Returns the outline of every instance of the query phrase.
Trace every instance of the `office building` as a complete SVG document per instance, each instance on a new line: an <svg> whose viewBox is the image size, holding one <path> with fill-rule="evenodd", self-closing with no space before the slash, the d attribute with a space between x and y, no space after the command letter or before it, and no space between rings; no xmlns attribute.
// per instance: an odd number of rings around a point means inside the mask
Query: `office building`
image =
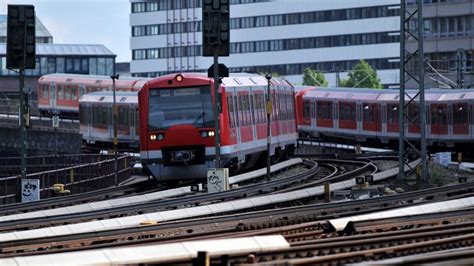
<svg viewBox="0 0 474 266"><path fill-rule="evenodd" d="M229 57L222 57L220 61L228 66L232 72L275 73L284 76L290 81L296 84L301 84L303 70L308 67L325 73L330 85L336 85L336 73L340 73L341 79L359 60L364 59L376 69L383 84L389 86L399 83L399 11L399 0L277 0L273 1L257 0L231 0L230 14L231 40L231 53ZM130 17L132 61L130 69L133 76L153 77L176 72L205 71L212 63L212 58L202 57L201 0L130 0L132 13Z"/></svg>

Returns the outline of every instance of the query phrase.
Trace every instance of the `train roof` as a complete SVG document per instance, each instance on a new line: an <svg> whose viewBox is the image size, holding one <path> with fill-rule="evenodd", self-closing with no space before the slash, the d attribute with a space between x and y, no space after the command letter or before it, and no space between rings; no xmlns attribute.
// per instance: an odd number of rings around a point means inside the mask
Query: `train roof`
<svg viewBox="0 0 474 266"><path fill-rule="evenodd" d="M96 84L100 83L101 85L110 86L112 85L112 80L110 76L92 75L70 74L61 74L50 74L44 75L39 78L39 82L60 82L77 83L92 84ZM116 82L116 86L124 86L122 85L133 86L136 82L143 81L147 81L152 79L150 78L126 77L120 77Z"/></svg>
<svg viewBox="0 0 474 266"><path fill-rule="evenodd" d="M97 91L99 92L94 92L83 95L79 100L80 103L113 103L113 92L111 91ZM138 93L136 92L127 92L117 91L116 94L116 103L134 103L138 103Z"/></svg>
<svg viewBox="0 0 474 266"><path fill-rule="evenodd" d="M314 88L305 90L301 92L304 98L317 98L336 99L359 100L398 101L399 101L399 89L379 89L357 88L344 88L334 87L326 88L316 87ZM428 101L450 101L461 100L474 99L474 91L458 89L427 89L425 92L425 99ZM407 95L414 96L417 92L417 90L407 90ZM406 98L408 101L408 96Z"/></svg>
<svg viewBox="0 0 474 266"><path fill-rule="evenodd" d="M267 86L267 80L264 76L256 74L248 73L230 73L229 76L222 79L222 84L227 87L254 86ZM188 78L199 79L205 81L209 81L212 79L207 76L207 73L193 72L188 72L184 73L179 73L169 74L162 76L150 81L152 87L154 83L164 80L169 80L174 79L178 75L182 75L185 79ZM289 82L281 78L272 78L272 83L276 85L283 85L292 86Z"/></svg>

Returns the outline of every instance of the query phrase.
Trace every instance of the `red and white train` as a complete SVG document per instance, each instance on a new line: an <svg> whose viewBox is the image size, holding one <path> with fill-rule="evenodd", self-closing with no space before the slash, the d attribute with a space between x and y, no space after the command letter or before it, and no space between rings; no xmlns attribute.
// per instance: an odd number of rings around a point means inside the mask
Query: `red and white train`
<svg viewBox="0 0 474 266"><path fill-rule="evenodd" d="M113 119L113 92L109 91L99 91L86 94L81 97L79 101L79 109L80 131L84 144L91 148L108 149L113 147L114 134ZM138 92L128 92L118 91L115 96L118 115L117 120L117 133L118 147L122 150L137 150L139 145L139 130L140 130L138 118Z"/></svg>
<svg viewBox="0 0 474 266"><path fill-rule="evenodd" d="M51 114L56 111L62 116L67 116L78 117L79 99L85 94L98 91L112 91L112 79L107 76L79 75L75 74L48 74L39 78L37 87L38 103L39 111L43 114ZM122 77L116 81L116 91L139 91L149 79L145 78Z"/></svg>
<svg viewBox="0 0 474 266"><path fill-rule="evenodd" d="M184 73L167 75L151 80L139 91L140 143L140 155L142 163L159 180L204 178L208 167L214 167L215 150L213 104L215 97L213 90L213 80L201 73ZM222 110L220 119L222 166L237 170L253 166L265 152L267 140L265 103L267 84L265 77L249 74L235 74L222 80L218 96L222 101ZM272 135L271 156L276 156L293 152L298 138L296 124L293 86L284 80L276 78L271 80L271 96L274 102L272 118Z"/></svg>
<svg viewBox="0 0 474 266"><path fill-rule="evenodd" d="M303 136L318 136L322 134L327 134L333 136L347 136L352 137L359 141L368 142L386 143L397 148L399 136L399 90L360 89L354 88L311 88L304 89L297 93L296 100L299 133ZM462 148L465 144L474 142L474 92L467 90L448 90L430 89L425 92L427 116L427 122L425 126L428 145L435 147L451 147ZM419 118L406 129L405 136L414 140L419 139L420 127ZM414 118L419 114L419 104L413 103L408 106L409 117ZM416 92L408 92L411 96Z"/></svg>

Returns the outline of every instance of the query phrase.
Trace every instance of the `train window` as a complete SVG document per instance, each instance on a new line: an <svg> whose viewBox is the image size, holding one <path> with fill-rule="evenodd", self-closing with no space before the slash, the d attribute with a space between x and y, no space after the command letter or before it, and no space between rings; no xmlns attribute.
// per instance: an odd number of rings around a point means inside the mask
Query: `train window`
<svg viewBox="0 0 474 266"><path fill-rule="evenodd" d="M44 85L43 87L42 94L43 99L48 99L49 97L49 87L48 85Z"/></svg>
<svg viewBox="0 0 474 266"><path fill-rule="evenodd" d="M363 111L363 121L366 122L374 122L375 119L374 118L373 112L374 108L369 104L364 103L362 107Z"/></svg>
<svg viewBox="0 0 474 266"><path fill-rule="evenodd" d="M398 122L398 117L399 115L398 110L398 106L396 105L387 105L387 120L389 124L397 124Z"/></svg>
<svg viewBox="0 0 474 266"><path fill-rule="evenodd" d="M453 106L453 123L457 125L462 124L467 124L468 122L467 104L456 104L454 105Z"/></svg>
<svg viewBox="0 0 474 266"><path fill-rule="evenodd" d="M82 104L79 109L79 113L81 124L88 124L87 115L86 117L87 112L86 110L86 106L82 106Z"/></svg>
<svg viewBox="0 0 474 266"><path fill-rule="evenodd" d="M339 120L343 120L354 121L356 120L356 115L355 110L356 112L355 103L347 103L341 102L339 105Z"/></svg>
<svg viewBox="0 0 474 266"><path fill-rule="evenodd" d="M303 117L304 119L308 119L309 121L310 117L310 109L311 105L309 104L311 104L309 100L303 100Z"/></svg>
<svg viewBox="0 0 474 266"><path fill-rule="evenodd" d="M58 98L62 100L63 98L64 100L64 87L61 85L56 86L58 87Z"/></svg>
<svg viewBox="0 0 474 266"><path fill-rule="evenodd" d="M431 120L432 124L440 124L444 125L447 124L447 112L446 107L442 106L436 106L436 105L431 108Z"/></svg>
<svg viewBox="0 0 474 266"><path fill-rule="evenodd" d="M78 96L77 98L78 95L77 94L77 91L78 93L77 88L72 88L71 91L71 96L72 100L77 100Z"/></svg>
<svg viewBox="0 0 474 266"><path fill-rule="evenodd" d="M332 106L332 102L324 101L320 101L318 102L317 103L317 117L320 119L333 119L333 115L332 112L333 108Z"/></svg>
<svg viewBox="0 0 474 266"><path fill-rule="evenodd" d="M227 96L228 115L229 124L230 128L234 128L235 127L234 116L234 110L233 97L231 96Z"/></svg>
<svg viewBox="0 0 474 266"><path fill-rule="evenodd" d="M278 115L279 111L278 113L277 102L278 96L276 91L273 91L273 96L272 94L273 100L273 108L272 121L278 121Z"/></svg>
<svg viewBox="0 0 474 266"><path fill-rule="evenodd" d="M410 104L408 108L409 110L409 115L410 119L409 122L412 123L413 123L419 126L420 124L420 115L419 117L420 110L418 105L416 104Z"/></svg>
<svg viewBox="0 0 474 266"><path fill-rule="evenodd" d="M64 92L65 90L64 96L65 94L64 99L69 100L70 100L71 96L71 91L69 87L67 86L65 87L64 88Z"/></svg>
<svg viewBox="0 0 474 266"><path fill-rule="evenodd" d="M121 126L129 126L130 124L129 118L128 114L127 109L126 107L120 106L118 112L119 110L118 125Z"/></svg>
<svg viewBox="0 0 474 266"><path fill-rule="evenodd" d="M258 95L259 101L260 119L260 123L266 123L266 111L265 107L266 107L265 101L265 97L264 94L260 94Z"/></svg>

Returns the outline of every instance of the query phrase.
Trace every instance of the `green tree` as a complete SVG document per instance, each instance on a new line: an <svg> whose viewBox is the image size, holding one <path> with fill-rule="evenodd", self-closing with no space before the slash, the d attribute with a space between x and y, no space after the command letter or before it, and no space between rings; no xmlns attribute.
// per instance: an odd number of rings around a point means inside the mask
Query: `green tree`
<svg viewBox="0 0 474 266"><path fill-rule="evenodd" d="M349 71L348 79L340 81L340 86L343 87L372 88L377 89L383 88L377 75L376 71L365 61L361 60L354 66L353 70Z"/></svg>
<svg viewBox="0 0 474 266"><path fill-rule="evenodd" d="M305 68L304 71L303 81L303 85L312 86L318 86L327 87L328 85L328 83L323 73L319 72L316 71L309 68Z"/></svg>

